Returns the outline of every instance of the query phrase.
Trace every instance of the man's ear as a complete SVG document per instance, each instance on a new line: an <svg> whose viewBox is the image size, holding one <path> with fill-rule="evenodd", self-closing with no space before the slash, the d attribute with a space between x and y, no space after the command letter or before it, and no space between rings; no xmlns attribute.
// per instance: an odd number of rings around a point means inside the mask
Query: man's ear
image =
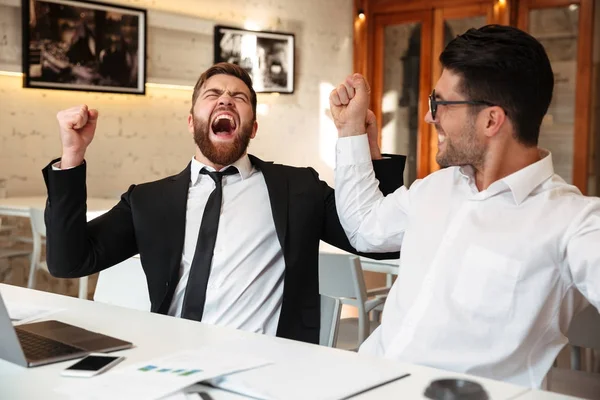
<svg viewBox="0 0 600 400"><path fill-rule="evenodd" d="M188 116L188 131L193 134L194 132L194 122L193 115L190 113Z"/></svg>
<svg viewBox="0 0 600 400"><path fill-rule="evenodd" d="M484 132L486 136L491 138L497 134L505 123L507 119L506 112L502 108L497 106L493 106L485 109L484 113L485 121L485 128Z"/></svg>
<svg viewBox="0 0 600 400"><path fill-rule="evenodd" d="M257 134L258 126L258 122L255 120L253 124L253 126L252 133L250 137L251 139L255 138L256 134Z"/></svg>

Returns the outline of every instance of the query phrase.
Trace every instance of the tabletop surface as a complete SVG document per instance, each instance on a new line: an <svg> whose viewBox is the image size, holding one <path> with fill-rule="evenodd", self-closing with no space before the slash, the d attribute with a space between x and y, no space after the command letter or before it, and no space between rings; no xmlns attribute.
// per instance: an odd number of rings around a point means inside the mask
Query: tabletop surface
<svg viewBox="0 0 600 400"><path fill-rule="evenodd" d="M345 388L349 392L360 390L366 379L391 379L406 374L405 366L394 362L359 356L355 353L221 327L140 311L38 291L0 284L0 292L5 302L17 302L24 305L34 305L64 309L48 318L55 319L132 342L135 348L116 353L126 355L126 360L111 370L116 370L132 363L145 361L187 350L209 347L226 346L229 352L250 353L276 363L271 366L261 368L259 374L263 382L275 381L281 383L287 382L295 387L293 399L308 395L321 386L334 385ZM0 360L0 399L32 398L57 399L62 397L53 391L55 387L72 379L59 376L60 371L74 362L70 361L28 369Z"/></svg>
<svg viewBox="0 0 600 400"><path fill-rule="evenodd" d="M286 389L284 397L289 399L318 398L321 393L325 394L333 388L342 388L346 395L357 393L376 382L390 381L405 374L409 376L355 396L361 400L395 398L422 399L424 390L432 380L443 378L465 378L479 382L493 399L514 399L530 391L526 388L506 383L371 357L350 352L216 326L192 321L34 290L0 284L0 292L5 302L17 302L21 304L60 308L60 312L51 315L48 319L54 319L133 342L136 347L118 353L126 356L126 360L113 369L181 351L202 348L206 345L216 349L225 345L229 351L255 355L272 361L272 365L240 373L232 377L252 382L260 387L277 382L273 395ZM32 398L57 399L62 397L52 389L72 379L59 376L60 371L74 361L70 361L29 369L0 360L0 398ZM215 400L241 397L211 388ZM528 399L557 399L561 397L542 397L547 393L542 393Z"/></svg>

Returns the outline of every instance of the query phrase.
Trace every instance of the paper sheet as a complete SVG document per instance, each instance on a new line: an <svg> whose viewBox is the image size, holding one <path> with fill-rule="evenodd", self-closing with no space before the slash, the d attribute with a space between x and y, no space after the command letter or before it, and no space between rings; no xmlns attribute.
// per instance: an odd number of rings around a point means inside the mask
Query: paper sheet
<svg viewBox="0 0 600 400"><path fill-rule="evenodd" d="M262 400L248 396L247 394L241 395L228 391L210 387L203 384L194 384L180 391L163 398L160 400L207 400L208 398L222 400Z"/></svg>
<svg viewBox="0 0 600 400"><path fill-rule="evenodd" d="M10 318L14 325L17 325L26 323L41 319L58 312L64 310L59 308L47 308L35 306L28 305L24 305L13 303L5 302Z"/></svg>
<svg viewBox="0 0 600 400"><path fill-rule="evenodd" d="M195 393L186 393L182 391L180 391L168 396L163 398L162 400L202 400L199 394Z"/></svg>
<svg viewBox="0 0 600 400"><path fill-rule="evenodd" d="M277 399L270 393L263 388L257 387L251 382L246 381L243 376L235 375L231 380L227 376L223 376L207 380L206 383L218 388L254 399L263 400Z"/></svg>
<svg viewBox="0 0 600 400"><path fill-rule="evenodd" d="M124 399L130 400L141 399L147 400L158 399L176 392L197 382L235 372L255 368L269 364L271 362L253 356L229 352L216 348L205 348L207 349L185 351L174 355L116 368L98 376L89 379L73 378L63 378L65 382L54 390L73 399L88 399L92 400L109 398L113 400Z"/></svg>

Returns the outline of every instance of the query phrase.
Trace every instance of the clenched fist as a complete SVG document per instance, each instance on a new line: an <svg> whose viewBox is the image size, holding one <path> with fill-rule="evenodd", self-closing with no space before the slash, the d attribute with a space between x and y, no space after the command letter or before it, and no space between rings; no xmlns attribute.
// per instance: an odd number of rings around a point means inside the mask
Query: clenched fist
<svg viewBox="0 0 600 400"><path fill-rule="evenodd" d="M98 116L98 111L94 109L88 109L88 105L81 105L58 112L57 117L62 145L62 149L61 168L65 169L79 165L83 162L86 150L93 139L96 127Z"/></svg>
<svg viewBox="0 0 600 400"><path fill-rule="evenodd" d="M368 84L362 75L358 74L353 74L335 89L330 93L330 104L332 115L340 137L357 135L366 133L366 124L369 105L370 89Z"/></svg>
<svg viewBox="0 0 600 400"><path fill-rule="evenodd" d="M338 130L339 137L352 136L359 135L367 133L371 157L374 161L382 158L378 143L378 133L375 115L369 108L370 89L368 83L361 74L353 74L335 89L330 93L330 106L335 125Z"/></svg>

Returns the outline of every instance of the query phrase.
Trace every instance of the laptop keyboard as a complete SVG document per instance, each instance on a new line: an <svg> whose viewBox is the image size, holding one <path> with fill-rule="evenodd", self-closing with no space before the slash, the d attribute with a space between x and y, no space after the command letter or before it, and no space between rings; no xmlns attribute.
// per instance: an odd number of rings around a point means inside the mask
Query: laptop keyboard
<svg viewBox="0 0 600 400"><path fill-rule="evenodd" d="M17 328L16 331L23 350L28 361L44 360L47 359L71 354L84 352L86 350L69 345L23 330Z"/></svg>

